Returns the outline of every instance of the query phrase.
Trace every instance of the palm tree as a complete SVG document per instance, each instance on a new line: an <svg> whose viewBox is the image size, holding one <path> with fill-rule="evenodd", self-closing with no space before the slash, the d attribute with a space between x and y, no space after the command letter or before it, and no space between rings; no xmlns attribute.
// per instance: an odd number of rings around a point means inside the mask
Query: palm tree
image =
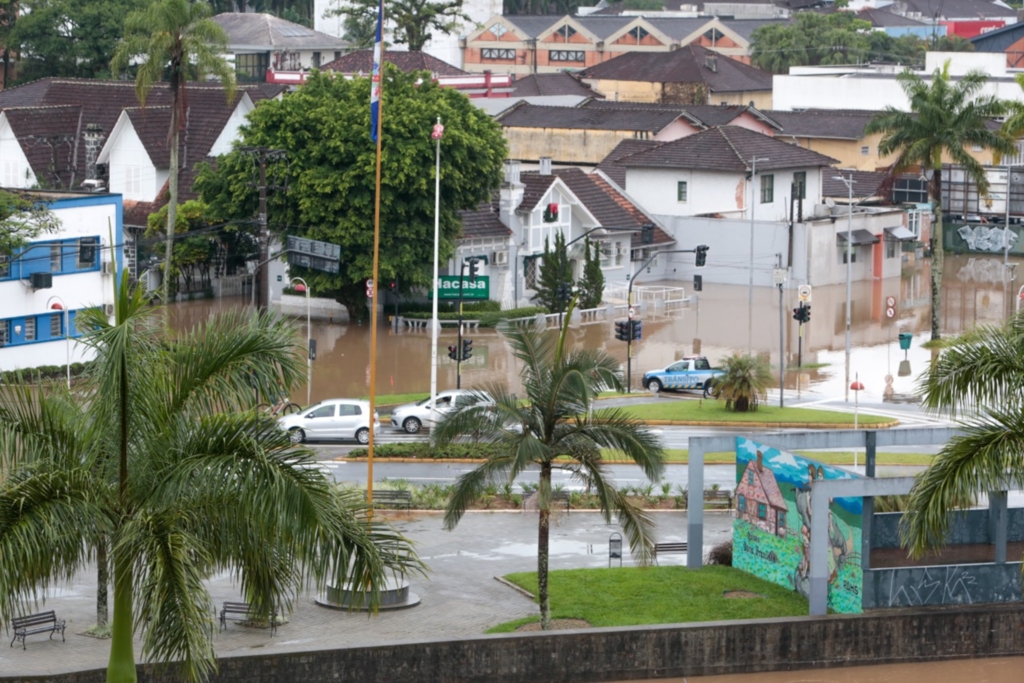
<svg viewBox="0 0 1024 683"><path fill-rule="evenodd" d="M911 492L901 530L902 543L916 555L940 543L948 529L947 511L970 506L979 493L1024 487L1024 394L1021 390L1024 374L1020 360L1024 355L1024 316L1016 316L1004 325L979 327L961 336L944 349L919 381L924 406L948 415L965 433L944 445L931 466L919 476Z"/></svg>
<svg viewBox="0 0 1024 683"><path fill-rule="evenodd" d="M72 577L92 558L98 538L108 538L113 574L113 623L107 681L136 682L133 635L141 633L143 658L151 662L179 662L184 680L199 681L215 668L212 644L213 604L204 582L217 571L234 570L246 600L267 619L272 609L287 610L304 588L351 583L379 603L379 588L389 574L421 571L421 566L407 541L385 524L370 520L360 494L343 492L309 464L314 460L308 450L294 447L272 419L250 409L254 386L266 395L289 387L302 376L304 364L296 352L294 329L269 316L225 315L177 338L161 337L140 292L121 280L112 325L99 310L82 313L83 342L95 351L96 362L73 396L60 386L35 390L20 386L0 385L0 554L9 570L0 571L0 619L6 622L29 608L40 590Z"/></svg>
<svg viewBox="0 0 1024 683"><path fill-rule="evenodd" d="M450 413L433 430L432 443L440 448L466 435L473 435L474 440L498 446L484 464L458 478L444 516L445 529L454 529L470 504L479 497L489 483L511 483L529 467L539 467L538 588L542 630L551 628L548 582L549 532L552 471L557 468L570 472L574 479L596 491L605 519L610 522L613 509L628 538L633 553L641 565L650 563L653 545L651 519L611 485L602 457L602 448L622 452L638 465L651 480L657 481L663 470L663 450L656 436L647 427L614 408L602 412L598 420L592 416L593 402L601 389L621 390L623 384L619 361L601 350L567 349L565 343L574 300L558 335L508 325L502 329L522 367L520 374L527 398L523 403L502 385L492 384L486 390L494 399L493 407L479 400Z"/></svg>
<svg viewBox="0 0 1024 683"><path fill-rule="evenodd" d="M723 363L724 374L713 379L713 390L715 398L726 398L725 408L737 412L748 412L756 410L760 402L766 400L766 389L773 382L770 366L767 360L758 356L734 354Z"/></svg>
<svg viewBox="0 0 1024 683"><path fill-rule="evenodd" d="M988 149L998 154L1011 154L1014 150L1013 139L1003 131L990 129L989 124L1007 110L1005 104L994 97L980 94L989 77L981 71L972 71L954 81L950 76L948 60L941 69L936 69L929 82L908 70L898 76L898 80L909 101L910 112L905 112L890 106L865 126L865 135L883 133L878 152L882 156L897 154L891 170L894 175L918 165L926 176L931 173L928 191L936 213L931 239L931 339L939 339L942 268L943 260L942 174L944 155L961 166L983 196L989 189L984 167L968 153L970 148Z"/></svg>
<svg viewBox="0 0 1024 683"><path fill-rule="evenodd" d="M168 140L170 147L169 191L163 291L163 302L169 303L174 230L178 197L179 167L179 134L186 107L186 85L189 80L201 80L208 75L214 75L223 83L228 101L233 98L235 89L234 71L222 55L226 52L227 36L222 28L210 19L211 9L206 1L194 2L187 0L155 0L146 8L132 13L125 18L125 37L118 47L111 63L111 73L120 74L135 60L143 59L137 68L135 82L137 98L144 106L152 85L167 76L171 98L171 116Z"/></svg>

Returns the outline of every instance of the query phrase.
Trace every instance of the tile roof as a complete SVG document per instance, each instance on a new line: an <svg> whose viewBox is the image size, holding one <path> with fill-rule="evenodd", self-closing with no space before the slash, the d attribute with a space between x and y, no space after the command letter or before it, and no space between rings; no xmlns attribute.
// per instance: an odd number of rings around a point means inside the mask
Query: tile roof
<svg viewBox="0 0 1024 683"><path fill-rule="evenodd" d="M27 159L39 184L44 187L71 187L73 179L76 186L85 178L76 172L72 179L74 163L76 133L82 125L82 107L68 104L48 107L15 107L2 110ZM84 163L81 170L84 174Z"/></svg>
<svg viewBox="0 0 1024 683"><path fill-rule="evenodd" d="M384 52L384 61L393 64L403 72L422 71L427 71L438 76L460 76L469 73L427 53L419 51L397 51L389 50ZM359 73L368 74L372 72L373 50L360 50L349 53L335 60L322 65L319 70L354 74Z"/></svg>
<svg viewBox="0 0 1024 683"><path fill-rule="evenodd" d="M595 99L584 102L578 105L582 108L627 108L669 111L677 111L684 115L693 122L704 127L727 125L746 112L775 128L781 129L777 122L771 118L767 114L747 105L695 105L621 102Z"/></svg>
<svg viewBox="0 0 1024 683"><path fill-rule="evenodd" d="M229 48L248 47L260 47L279 51L284 49L327 50L341 50L350 46L347 41L268 14L247 12L248 13L223 13L213 16L212 20L221 26L227 34Z"/></svg>
<svg viewBox="0 0 1024 683"><path fill-rule="evenodd" d="M606 38L636 19L636 17L599 16L597 17L573 17L574 21L601 39ZM554 26L558 22L564 17L557 15L504 15L506 19L530 37L535 38Z"/></svg>
<svg viewBox="0 0 1024 683"><path fill-rule="evenodd" d="M657 146L658 142L650 140L634 139L627 139L621 141L598 165L595 169L602 172L621 188L626 189L626 167L616 163L620 159L631 154Z"/></svg>
<svg viewBox="0 0 1024 683"><path fill-rule="evenodd" d="M621 158L617 163L630 167L686 168L739 173L750 171L750 160L755 157L766 160L758 162L758 169L765 171L780 169L830 166L837 161L826 156L760 133L736 126L726 126L708 130Z"/></svg>
<svg viewBox="0 0 1024 683"><path fill-rule="evenodd" d="M535 105L524 102L497 117L497 121L504 127L577 129L584 130L605 130L659 132L681 116L679 110L665 109L619 108L596 108L562 107Z"/></svg>
<svg viewBox="0 0 1024 683"><path fill-rule="evenodd" d="M834 178L840 175L848 178L852 172L854 181L853 190L853 199L860 199L877 196L880 188L887 182L888 176L887 172L864 171L835 169L835 172L824 173L822 185L822 196L834 198L849 198L849 189L843 181Z"/></svg>
<svg viewBox="0 0 1024 683"><path fill-rule="evenodd" d="M873 27L891 27L914 26L923 26L923 22L910 18L898 15L891 12L886 9L866 7L857 12L857 18L870 22Z"/></svg>
<svg viewBox="0 0 1024 683"><path fill-rule="evenodd" d="M579 72L582 78L659 83L705 83L711 92L762 91L772 89L772 75L699 46L691 44L669 52L629 52Z"/></svg>
<svg viewBox="0 0 1024 683"><path fill-rule="evenodd" d="M878 112L868 110L857 111L805 110L803 111L766 111L765 113L782 127L781 136L811 137L850 140L858 140L864 138L864 129Z"/></svg>
<svg viewBox="0 0 1024 683"><path fill-rule="evenodd" d="M985 0L898 0L888 7L898 13L919 13L924 17L934 17L950 19L982 19L1007 18L1016 22L1017 10Z"/></svg>
<svg viewBox="0 0 1024 683"><path fill-rule="evenodd" d="M591 97L602 97L567 71L549 74L534 74L516 79L513 83L511 97L548 96L560 96L565 95Z"/></svg>
<svg viewBox="0 0 1024 683"><path fill-rule="evenodd" d="M537 207L554 182L556 175L542 175L537 172L525 172L520 174L520 181L524 186L524 193L523 198L517 210L526 211L532 211Z"/></svg>
<svg viewBox="0 0 1024 683"><path fill-rule="evenodd" d="M463 228L459 239L466 239L496 237L505 237L512 234L510 228L501 222L499 212L499 193L495 192L491 201L481 203L476 210L458 212Z"/></svg>

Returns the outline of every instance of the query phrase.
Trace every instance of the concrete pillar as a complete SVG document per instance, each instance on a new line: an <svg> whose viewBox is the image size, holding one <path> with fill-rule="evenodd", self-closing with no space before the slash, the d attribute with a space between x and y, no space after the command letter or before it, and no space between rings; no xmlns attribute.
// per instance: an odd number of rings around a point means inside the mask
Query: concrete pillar
<svg viewBox="0 0 1024 683"><path fill-rule="evenodd" d="M873 497L862 498L862 536L861 565L863 571L870 568L870 557L872 542L873 510ZM865 477L870 478L875 478L877 432L872 431L864 431L865 445Z"/></svg>
<svg viewBox="0 0 1024 683"><path fill-rule="evenodd" d="M1007 491L989 492L989 515L990 537L995 547L994 563L1003 564L1007 562L1008 523L1007 500Z"/></svg>
<svg viewBox="0 0 1024 683"><path fill-rule="evenodd" d="M810 579L809 613L813 616L827 614L828 581L828 552L829 496L815 487L815 483L811 482L811 523L810 554L811 558Z"/></svg>
<svg viewBox="0 0 1024 683"><path fill-rule="evenodd" d="M700 569L702 565L703 537L703 515L704 461L704 451L703 446L690 439L689 447L687 499L688 540L687 565L689 569Z"/></svg>

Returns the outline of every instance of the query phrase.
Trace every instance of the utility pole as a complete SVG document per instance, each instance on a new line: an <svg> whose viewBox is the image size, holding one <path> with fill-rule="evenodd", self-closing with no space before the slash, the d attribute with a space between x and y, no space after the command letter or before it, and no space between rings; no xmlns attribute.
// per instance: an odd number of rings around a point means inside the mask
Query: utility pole
<svg viewBox="0 0 1024 683"><path fill-rule="evenodd" d="M780 385L779 408L784 407L784 381L785 375L784 352L784 329L785 321L783 303L783 282L779 282L777 286L779 298L779 328L780 350L779 357L780 379ZM777 253L777 268L781 270L782 266L782 253Z"/></svg>
<svg viewBox="0 0 1024 683"><path fill-rule="evenodd" d="M749 277L748 294L748 355L752 353L753 325L753 295L754 275L755 223L754 212L756 204L756 166L758 161L769 161L769 158L759 158L755 156L751 160L751 181L750 231Z"/></svg>
<svg viewBox="0 0 1024 683"><path fill-rule="evenodd" d="M254 289L253 296L259 310L264 311L268 308L270 296L270 286L268 273L270 236L268 227L267 194L268 189L287 189L286 186L268 186L267 179L267 171L268 161L284 159L287 153L283 150L264 147L242 147L238 151L255 158L259 171L259 177L257 187L259 194L259 200L257 222L258 228L259 264L254 277L258 282L253 284ZM259 286L259 296L255 295L255 286Z"/></svg>

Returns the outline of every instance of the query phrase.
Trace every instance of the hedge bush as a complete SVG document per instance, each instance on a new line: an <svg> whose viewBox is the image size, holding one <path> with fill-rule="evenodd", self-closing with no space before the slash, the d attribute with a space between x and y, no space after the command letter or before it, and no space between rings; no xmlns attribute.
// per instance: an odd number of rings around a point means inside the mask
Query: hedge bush
<svg viewBox="0 0 1024 683"><path fill-rule="evenodd" d="M397 444L383 444L374 446L374 458L416 458L441 460L446 459L486 459L497 452L497 448L490 444L464 443L455 443L441 449L432 448L428 443L401 443ZM350 456L355 457L365 457L369 454L367 448L358 448L351 451Z"/></svg>
<svg viewBox="0 0 1024 683"><path fill-rule="evenodd" d="M0 372L0 382L8 384L17 384L21 383L32 384L39 380L62 379L66 377L67 371L67 365L48 365L11 371ZM76 377L81 375L91 366L92 361L83 363L79 362L71 364L71 376Z"/></svg>

